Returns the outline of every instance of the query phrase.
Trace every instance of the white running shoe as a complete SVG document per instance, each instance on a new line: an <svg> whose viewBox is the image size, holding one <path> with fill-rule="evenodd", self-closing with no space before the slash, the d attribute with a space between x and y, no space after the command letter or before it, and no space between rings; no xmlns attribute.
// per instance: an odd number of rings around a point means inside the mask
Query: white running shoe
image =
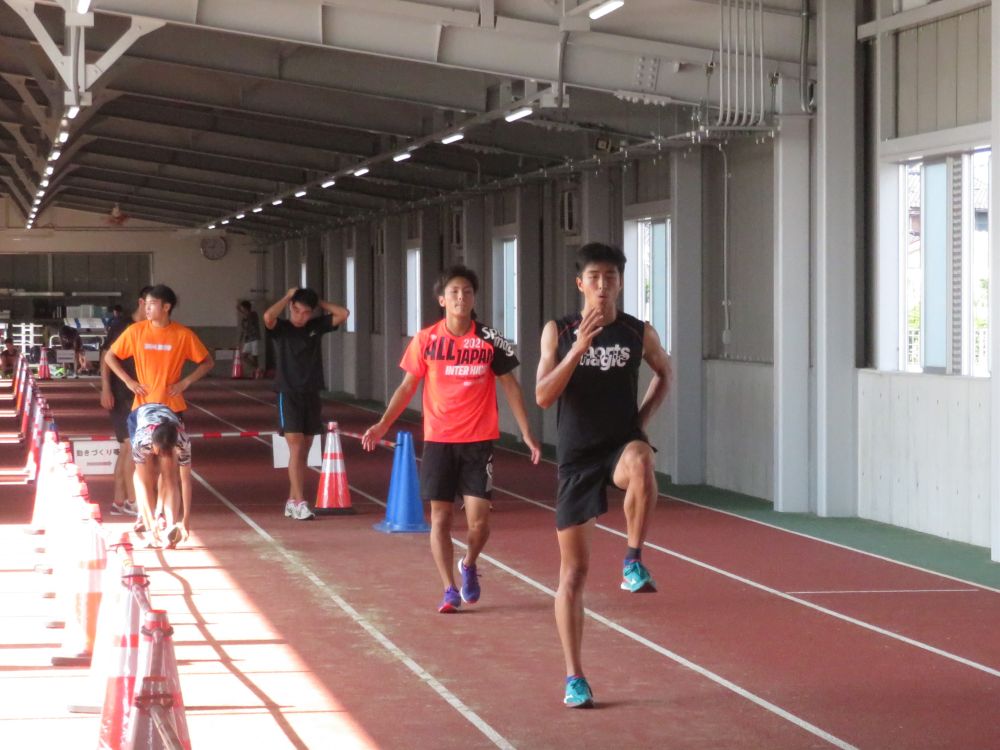
<svg viewBox="0 0 1000 750"><path fill-rule="evenodd" d="M296 512L297 500L289 498L286 502L284 510L284 516L287 518L294 518Z"/></svg>
<svg viewBox="0 0 1000 750"><path fill-rule="evenodd" d="M112 502L110 510L111 515L125 515L138 516L138 509L136 503L133 501L125 499L120 505Z"/></svg>
<svg viewBox="0 0 1000 750"><path fill-rule="evenodd" d="M315 514L309 507L308 503L302 499L295 506L293 518L296 520L310 520L315 518Z"/></svg>

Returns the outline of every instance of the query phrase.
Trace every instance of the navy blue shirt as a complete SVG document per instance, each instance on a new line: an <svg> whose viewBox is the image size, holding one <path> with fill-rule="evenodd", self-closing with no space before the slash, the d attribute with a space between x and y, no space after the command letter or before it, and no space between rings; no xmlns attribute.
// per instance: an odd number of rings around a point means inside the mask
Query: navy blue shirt
<svg viewBox="0 0 1000 750"><path fill-rule="evenodd" d="M286 319L277 319L275 327L269 331L276 357L276 368L274 390L281 392L306 392L323 390L325 386L322 368L322 352L320 343L322 335L337 329L330 313L309 320L304 327L298 328Z"/></svg>

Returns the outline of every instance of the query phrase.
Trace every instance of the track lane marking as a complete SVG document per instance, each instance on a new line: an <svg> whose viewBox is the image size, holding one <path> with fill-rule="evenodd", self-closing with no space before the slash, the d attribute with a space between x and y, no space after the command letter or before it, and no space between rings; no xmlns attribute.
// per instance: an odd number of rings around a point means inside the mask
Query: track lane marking
<svg viewBox="0 0 1000 750"><path fill-rule="evenodd" d="M971 588L965 588L959 589L955 588L947 589L941 588L939 589L874 589L852 590L826 590L804 591L789 591L784 593L795 595L831 595L854 594L900 594L923 593L981 593L979 589Z"/></svg>
<svg viewBox="0 0 1000 750"><path fill-rule="evenodd" d="M645 546L675 558L764 592L845 622L974 669L995 677L1000 677L1000 670L988 666L921 641L828 608L747 578L647 540ZM494 484L494 489L533 505L555 512L554 507ZM600 523L595 523L596 528L627 540L627 534L618 530ZM242 429L232 423L220 418L216 415L211 415L238 429Z"/></svg>
<svg viewBox="0 0 1000 750"><path fill-rule="evenodd" d="M585 608L585 614L606 627L644 646L787 721L792 724L842 750L856 750L855 746L841 739L702 666L660 645L589 608ZM254 522L203 479L193 472L200 482L238 516L280 550L285 557L304 570L308 569ZM554 590L486 553L480 553L480 557L506 573L553 598L557 595ZM238 429L242 429L237 425L188 400L190 404L219 420ZM383 507L386 503L349 484L351 490ZM329 588L316 576L309 571L310 580L327 592ZM451 541L461 548L467 548L466 544L453 537ZM265 444L260 438L254 438Z"/></svg>
<svg viewBox="0 0 1000 750"><path fill-rule="evenodd" d="M369 622L364 616L325 582L294 553L289 550L235 505L197 472L192 471L192 475L200 484L276 550L290 565L320 590L360 627L386 650L443 699L496 746L504 750L515 750L514 746L438 680L391 640L380 630Z"/></svg>

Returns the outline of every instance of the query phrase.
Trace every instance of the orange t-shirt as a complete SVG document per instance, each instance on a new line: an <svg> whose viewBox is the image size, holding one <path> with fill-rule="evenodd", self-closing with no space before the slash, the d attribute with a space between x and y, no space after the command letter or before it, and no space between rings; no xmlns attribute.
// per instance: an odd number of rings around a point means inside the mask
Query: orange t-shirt
<svg viewBox="0 0 1000 750"><path fill-rule="evenodd" d="M133 410L144 404L151 403L162 403L176 413L186 410L186 403L181 395L175 396L168 395L168 388L180 380L185 361L200 363L209 355L208 351L196 334L184 325L173 322L162 328L155 327L147 320L130 325L112 344L110 350L118 359L135 358L136 380L148 389L147 396L136 395L132 405Z"/></svg>
<svg viewBox="0 0 1000 750"><path fill-rule="evenodd" d="M510 372L519 364L511 344L496 331L475 320L464 336L452 336L443 320L418 332L407 347L400 365L403 370L423 379L423 416L425 441L452 443L468 443L497 439L499 435L495 382L496 377Z"/></svg>

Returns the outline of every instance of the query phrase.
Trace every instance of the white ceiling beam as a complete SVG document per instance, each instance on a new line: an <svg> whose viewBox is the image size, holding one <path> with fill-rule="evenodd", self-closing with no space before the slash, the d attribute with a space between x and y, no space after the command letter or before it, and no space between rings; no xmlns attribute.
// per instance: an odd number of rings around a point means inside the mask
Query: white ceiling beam
<svg viewBox="0 0 1000 750"><path fill-rule="evenodd" d="M478 13L401 0L285 0L280 4L263 0L234 3L230 0L102 0L98 12L151 17L168 23L433 64L503 76L544 81L559 80L558 50L561 32L558 23L546 23L496 15L495 29L480 28ZM711 61L716 50L618 35L587 32L571 35L566 51L564 84L608 92L640 91L678 101L698 102L706 98L705 65ZM798 78L797 63L765 59L765 71ZM653 86L639 74L647 60L658 58L661 72ZM718 94L709 89L709 101ZM55 6L54 0L42 0L46 4Z"/></svg>

